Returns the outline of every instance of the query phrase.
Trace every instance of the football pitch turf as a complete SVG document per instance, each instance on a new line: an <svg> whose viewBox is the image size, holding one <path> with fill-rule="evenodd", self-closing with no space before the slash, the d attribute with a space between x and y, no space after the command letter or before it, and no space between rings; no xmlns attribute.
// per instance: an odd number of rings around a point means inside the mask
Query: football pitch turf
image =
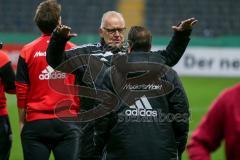
<svg viewBox="0 0 240 160"><path fill-rule="evenodd" d="M190 137L191 133L196 127L201 119L201 118L207 111L209 106L215 98L219 95L220 91L221 91L226 88L232 86L240 81L240 78L222 78L214 77L216 78L202 77L181 77L184 86L188 96L190 105L191 116L190 127L190 131L189 135ZM7 95L8 101L8 108L13 134L13 145L12 147L10 160L23 160L22 151L20 140L20 136L18 124L18 116L17 112L16 99L15 95ZM223 145L221 148L217 150L218 151L213 154L213 160L224 160L224 152ZM183 160L187 160L187 156L184 152L183 159ZM51 159L53 159L52 156Z"/></svg>

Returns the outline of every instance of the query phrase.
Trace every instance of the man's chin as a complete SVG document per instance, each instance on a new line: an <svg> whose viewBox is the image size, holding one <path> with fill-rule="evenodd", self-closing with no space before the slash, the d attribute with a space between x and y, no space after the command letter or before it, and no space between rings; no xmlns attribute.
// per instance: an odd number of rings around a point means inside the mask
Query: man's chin
<svg viewBox="0 0 240 160"><path fill-rule="evenodd" d="M109 45L113 48L121 48L123 44L120 42L118 43L111 44Z"/></svg>

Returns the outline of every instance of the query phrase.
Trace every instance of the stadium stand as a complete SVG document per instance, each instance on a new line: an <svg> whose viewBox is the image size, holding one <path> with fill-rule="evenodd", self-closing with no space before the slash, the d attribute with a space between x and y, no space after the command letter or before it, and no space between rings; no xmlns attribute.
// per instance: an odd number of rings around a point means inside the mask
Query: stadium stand
<svg viewBox="0 0 240 160"><path fill-rule="evenodd" d="M197 18L200 22L193 34L197 36L212 37L226 35L240 35L240 20L238 15L240 15L240 1L236 0L203 0L199 1L185 0L177 0L173 1L159 0L150 1L144 0L135 0L131 1L121 0L114 1L110 0L73 0L69 1L59 0L63 7L63 15L64 23L70 25L75 32L89 34L95 34L100 23L101 14L108 10L117 10L123 13L127 20L127 26L134 24L132 23L142 24L148 27L152 31L154 35L167 36L171 34L171 30L170 26L177 23L180 20L193 16ZM0 15L1 17L0 32L10 32L33 33L38 32L37 28L33 24L32 20L35 7L41 0L30 1L20 0L0 0Z"/></svg>
<svg viewBox="0 0 240 160"><path fill-rule="evenodd" d="M239 6L240 8L240 1L234 0L210 0L212 1L204 0L200 1L182 0L169 1L161 0L156 0L154 1L145 1L146 5L146 24L149 29L156 35L167 35L171 33L169 26L176 23L180 20L190 17L195 17L200 21L199 25L194 32L195 35L201 36L212 37L226 35L239 35L240 33L239 29L240 25L240 18L236 16L240 14Z"/></svg>

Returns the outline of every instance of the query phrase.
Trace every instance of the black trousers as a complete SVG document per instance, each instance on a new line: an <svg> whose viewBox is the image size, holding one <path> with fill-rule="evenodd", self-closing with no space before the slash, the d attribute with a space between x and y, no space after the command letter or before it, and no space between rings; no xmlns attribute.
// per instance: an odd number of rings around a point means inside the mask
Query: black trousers
<svg viewBox="0 0 240 160"><path fill-rule="evenodd" d="M9 120L8 116L0 116L0 160L9 160L10 152L12 144L12 133Z"/></svg>
<svg viewBox="0 0 240 160"><path fill-rule="evenodd" d="M56 119L51 119L49 120L39 120L28 122L25 124L21 133L21 138L24 156L24 160L49 160L50 152L52 151L56 160L77 160L79 155L79 127L75 123L71 122L66 122Z"/></svg>
<svg viewBox="0 0 240 160"><path fill-rule="evenodd" d="M79 160L95 160L97 159L95 155L94 146L94 122L92 121L90 122L84 122L78 123L78 125L81 131L80 137L79 150Z"/></svg>

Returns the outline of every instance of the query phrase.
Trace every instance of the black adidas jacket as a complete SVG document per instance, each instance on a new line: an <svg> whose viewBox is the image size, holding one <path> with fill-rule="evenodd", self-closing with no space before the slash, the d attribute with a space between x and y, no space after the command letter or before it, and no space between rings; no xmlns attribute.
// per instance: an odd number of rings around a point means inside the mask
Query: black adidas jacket
<svg viewBox="0 0 240 160"><path fill-rule="evenodd" d="M108 115L95 121L95 132L94 136L95 144L95 150L99 155L99 160L104 149L104 159L109 160L164 160L177 160L181 159L182 152L184 151L187 139L189 125L188 120L189 115L188 106L188 100L181 83L176 72L170 68L161 64L162 59L151 53L139 53L135 52L128 56L118 56L114 63L113 59L113 65L105 71L103 80L99 88L113 92L119 97L119 104L110 115Z"/></svg>
<svg viewBox="0 0 240 160"><path fill-rule="evenodd" d="M110 66L109 59L110 61L112 54L124 52L126 51L123 49L113 50L103 43L91 44L80 46L74 49L64 52L64 47L68 39L62 37L55 32L53 32L47 51L47 61L51 67L58 70L66 72L72 72L72 71L76 74L76 78L79 85L84 86L88 86L95 90L95 80L100 77L106 68ZM153 53L160 57L163 63L172 66L176 64L182 56L189 42L190 38L189 38L191 31L185 31L183 32L175 32L173 37L166 49L154 52ZM80 144L80 153L81 159L86 159L93 158L92 150L94 145L93 138L93 121L82 125L83 132ZM94 100L85 96L81 96L80 104L83 111L91 109L97 106L98 103ZM103 67L98 67L103 64L95 64L94 61L89 61L89 54L94 55L104 63ZM65 64L59 67L59 65L64 62L66 62ZM80 95L86 94L80 91ZM89 71L91 72L85 72L86 70ZM87 55L85 57L81 55Z"/></svg>

